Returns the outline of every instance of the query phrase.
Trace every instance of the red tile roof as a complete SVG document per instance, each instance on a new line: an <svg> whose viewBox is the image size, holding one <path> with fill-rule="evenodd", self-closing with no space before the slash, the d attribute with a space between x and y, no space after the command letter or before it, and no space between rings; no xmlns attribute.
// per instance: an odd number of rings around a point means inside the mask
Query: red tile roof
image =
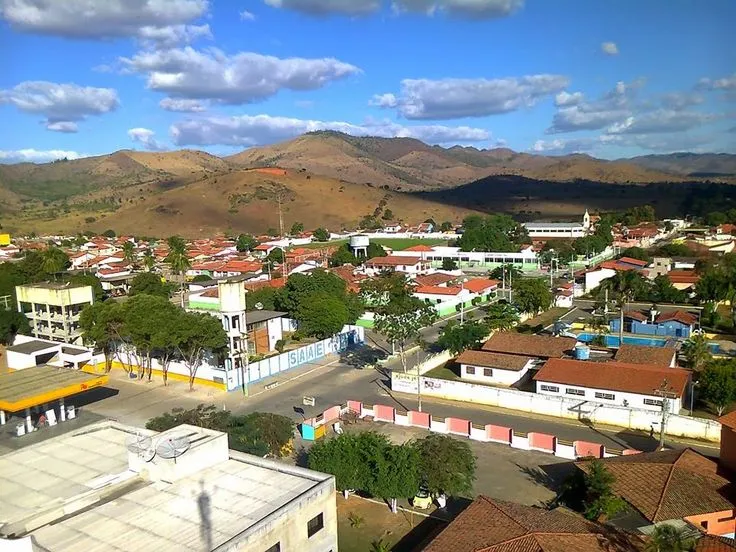
<svg viewBox="0 0 736 552"><path fill-rule="evenodd" d="M405 251L418 252L433 252L434 248L433 247L422 244L418 244L405 249L403 250Z"/></svg>
<svg viewBox="0 0 736 552"><path fill-rule="evenodd" d="M473 293L478 293L490 289L494 289L498 287L499 281L490 279L480 278L472 279L464 283L464 288L468 290Z"/></svg>
<svg viewBox="0 0 736 552"><path fill-rule="evenodd" d="M734 411L719 418L718 421L723 425L732 429L736 429L736 409Z"/></svg>
<svg viewBox="0 0 736 552"><path fill-rule="evenodd" d="M225 272L239 272L243 273L252 272L258 272L262 270L262 263L258 261L233 260L228 261L224 266L219 269Z"/></svg>
<svg viewBox="0 0 736 552"><path fill-rule="evenodd" d="M736 552L736 540L724 537L720 537L712 535L706 535L701 538L698 541L695 548L695 552Z"/></svg>
<svg viewBox="0 0 736 552"><path fill-rule="evenodd" d="M624 317L629 318L643 322L647 321L649 320L649 316L639 311L628 310L624 312Z"/></svg>
<svg viewBox="0 0 736 552"><path fill-rule="evenodd" d="M690 377L690 371L676 368L619 362L595 362L555 358L547 361L533 378L538 381L578 386L582 387L631 393L653 396L656 390L660 388L664 380L668 381L669 388L679 397L684 397Z"/></svg>
<svg viewBox="0 0 736 552"><path fill-rule="evenodd" d="M455 359L458 364L465 364L469 365L515 371L519 371L523 369L531 358L523 356L489 352L480 350L466 350Z"/></svg>
<svg viewBox="0 0 736 552"><path fill-rule="evenodd" d="M424 552L619 552L638 550L640 545L639 537L623 538L618 534L611 538L616 531L590 522L579 515L564 508L546 509L490 499L480 495L424 548Z"/></svg>
<svg viewBox="0 0 736 552"><path fill-rule="evenodd" d="M254 291L260 289L269 287L276 288L281 288L285 286L285 282L283 278L279 278L272 280L262 280L251 282L245 282L245 286L246 290L250 291Z"/></svg>
<svg viewBox="0 0 736 552"><path fill-rule="evenodd" d="M694 284L699 281L700 277L694 270L673 270L665 274L671 283L689 283Z"/></svg>
<svg viewBox="0 0 736 552"><path fill-rule="evenodd" d="M647 266L649 263L646 261L644 261L637 259L629 257L622 257L618 259L619 262L637 266L642 268Z"/></svg>
<svg viewBox="0 0 736 552"><path fill-rule="evenodd" d="M443 295L448 296L454 296L458 295L461 291L461 287L452 287L430 286L418 286L414 289L414 293L421 294Z"/></svg>
<svg viewBox="0 0 736 552"><path fill-rule="evenodd" d="M679 310L661 313L657 316L656 321L659 322L672 321L676 321L681 323L685 325L691 326L697 322L698 318L697 316L691 313L685 311Z"/></svg>
<svg viewBox="0 0 736 552"><path fill-rule="evenodd" d="M573 349L577 342L576 338L564 337L556 337L548 335L524 334L509 331L505 332L497 332L487 341L483 344L482 349L487 351L543 358L560 358L565 353Z"/></svg>
<svg viewBox="0 0 736 552"><path fill-rule="evenodd" d="M417 285L428 286L434 286L448 283L456 279L456 276L440 273L432 273L434 274L422 275L418 276L413 280Z"/></svg>
<svg viewBox="0 0 736 552"><path fill-rule="evenodd" d="M680 449L636 454L600 460L614 477L613 491L653 523L734 509L734 484L719 472L718 463L691 449ZM585 471L589 468L591 462L579 462L575 465Z"/></svg>
<svg viewBox="0 0 736 552"><path fill-rule="evenodd" d="M615 355L616 362L635 364L641 364L666 367L670 367L676 354L676 349L671 347L654 347L625 344L620 346Z"/></svg>

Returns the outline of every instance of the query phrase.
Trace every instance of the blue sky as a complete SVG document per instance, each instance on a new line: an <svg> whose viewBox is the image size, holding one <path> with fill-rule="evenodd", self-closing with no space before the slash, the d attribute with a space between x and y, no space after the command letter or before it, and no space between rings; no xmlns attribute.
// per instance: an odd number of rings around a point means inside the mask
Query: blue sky
<svg viewBox="0 0 736 552"><path fill-rule="evenodd" d="M560 154L579 151L606 158L689 150L736 152L736 11L732 0L380 0L0 0L0 50L5 52L0 80L0 114L7 130L0 137L0 162L39 161L105 153L120 149L161 150L191 148L222 154L285 140L309 130L335 129L358 135L412 136L430 143L473 145L480 148L504 146L520 151Z"/></svg>

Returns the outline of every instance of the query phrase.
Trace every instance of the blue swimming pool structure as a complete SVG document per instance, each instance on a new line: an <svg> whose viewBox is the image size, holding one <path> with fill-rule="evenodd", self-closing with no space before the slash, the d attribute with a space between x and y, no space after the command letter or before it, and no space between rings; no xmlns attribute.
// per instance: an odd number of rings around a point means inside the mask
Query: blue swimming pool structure
<svg viewBox="0 0 736 552"><path fill-rule="evenodd" d="M655 347L663 347L667 344L667 339L660 339L647 337L625 336L623 338L624 344L644 346ZM615 335L605 334L603 336L605 347L619 347L619 337ZM593 341L597 336L597 334L587 333L581 333L577 335L577 340L587 343Z"/></svg>

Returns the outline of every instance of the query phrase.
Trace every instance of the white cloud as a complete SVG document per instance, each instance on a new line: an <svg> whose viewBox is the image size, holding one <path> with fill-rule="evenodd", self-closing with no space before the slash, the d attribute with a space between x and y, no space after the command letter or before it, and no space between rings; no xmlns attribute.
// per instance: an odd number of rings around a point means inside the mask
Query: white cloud
<svg viewBox="0 0 736 552"><path fill-rule="evenodd" d="M149 129L139 127L130 129L127 132L129 138L133 141L141 144L146 150L153 151L164 151L168 149L166 146L155 139L155 132Z"/></svg>
<svg viewBox="0 0 736 552"><path fill-rule="evenodd" d="M607 134L648 134L678 132L685 131L719 119L719 117L713 114L690 111L691 112L676 110L661 109L639 115L633 115L620 122L611 125L607 130Z"/></svg>
<svg viewBox="0 0 736 552"><path fill-rule="evenodd" d="M380 9L381 4L380 0L265 0L265 4L277 8L284 8L312 15L321 15L338 14L354 16L370 14Z"/></svg>
<svg viewBox="0 0 736 552"><path fill-rule="evenodd" d="M509 16L525 5L523 0L393 0L392 7L396 13L408 12L415 13L422 13L430 16L438 13L447 13L448 15L469 18L486 19Z"/></svg>
<svg viewBox="0 0 736 552"><path fill-rule="evenodd" d="M38 150L32 149L26 149L10 151L6 150L0 150L0 163L21 163L25 162L36 163L44 163L66 158L70 160L79 158L84 156L75 151L55 150Z"/></svg>
<svg viewBox="0 0 736 552"><path fill-rule="evenodd" d="M385 108L395 108L398 104L398 100L394 94L390 93L383 94L375 94L369 102L370 106Z"/></svg>
<svg viewBox="0 0 736 552"><path fill-rule="evenodd" d="M15 30L73 38L99 39L112 37L139 36L145 28L162 28L186 24L207 14L209 4L207 0L0 0L0 17L6 20Z"/></svg>
<svg viewBox="0 0 736 552"><path fill-rule="evenodd" d="M579 92L569 93L565 91L562 91L555 96L555 105L559 107L563 107L576 105L582 102L584 98L583 93Z"/></svg>
<svg viewBox="0 0 736 552"><path fill-rule="evenodd" d="M659 153L669 153L687 151L700 151L702 147L711 142L711 137L692 135L685 133L676 133L669 135L665 134L647 135L602 135L599 139L600 143L604 145L633 148L639 148Z"/></svg>
<svg viewBox="0 0 736 552"><path fill-rule="evenodd" d="M200 25L182 25L184 24L161 27L155 27L151 26L143 27L139 30L138 37L146 47L157 49L162 48L171 48L179 45L192 43L201 38L213 39L211 30L208 24Z"/></svg>
<svg viewBox="0 0 736 552"><path fill-rule="evenodd" d="M601 129L624 119L632 114L632 102L636 91L642 84L638 82L627 84L619 81L614 88L597 101L586 101L581 93L563 95L559 94L556 98L557 105L561 106L553 118L552 126L548 129L547 133L558 133L582 130L594 130Z"/></svg>
<svg viewBox="0 0 736 552"><path fill-rule="evenodd" d="M239 104L256 102L272 96L282 89L288 89L300 91L318 89L331 82L361 72L356 66L331 58L310 59L298 58L280 58L253 53L240 53L230 56L215 48L202 51L186 47L179 49L141 52L130 58L120 58L121 63L128 71L146 74L148 88L166 93L174 98L209 99L228 104Z"/></svg>
<svg viewBox="0 0 736 552"><path fill-rule="evenodd" d="M601 50L604 54L612 56L618 55L619 52L617 44L614 42L602 42L601 45Z"/></svg>
<svg viewBox="0 0 736 552"><path fill-rule="evenodd" d="M251 12L247 10L242 10L239 14L241 20L244 21L254 21L255 19L255 15Z"/></svg>
<svg viewBox="0 0 736 552"><path fill-rule="evenodd" d="M47 129L56 131L73 132L71 123L84 120L88 116L105 114L114 110L120 105L117 93L114 89L106 88L84 87L74 84L61 84L43 81L27 81L16 85L13 89L0 90L0 104L8 103L27 113L40 114L46 117Z"/></svg>
<svg viewBox="0 0 736 552"><path fill-rule="evenodd" d="M159 102L159 106L164 110L176 112L202 112L206 110L206 108L203 103L197 100L182 99L176 98L164 98Z"/></svg>
<svg viewBox="0 0 736 552"><path fill-rule="evenodd" d="M322 130L334 130L357 136L412 137L434 144L479 142L489 140L491 136L488 130L464 126L452 127L439 125L405 126L386 120L379 121L369 120L361 125L338 121L323 121L261 115L254 116L244 115L243 116L198 118L179 122L171 126L170 131L174 143L178 146L203 146L220 145L249 147L283 141L307 132Z"/></svg>
<svg viewBox="0 0 736 552"><path fill-rule="evenodd" d="M699 81L698 88L709 90L736 90L736 72L733 75L717 79L704 78Z"/></svg>
<svg viewBox="0 0 736 552"><path fill-rule="evenodd" d="M702 104L704 100L702 96L693 93L676 92L672 93L663 94L662 102L665 107L676 110L680 110L697 105Z"/></svg>
<svg viewBox="0 0 736 552"><path fill-rule="evenodd" d="M565 154L590 151L593 147L596 141L594 138L582 138L584 139L567 140L563 139L545 140L537 140L529 150L541 154Z"/></svg>
<svg viewBox="0 0 736 552"><path fill-rule="evenodd" d="M561 75L540 74L535 75L494 79L459 79L451 78L439 80L417 79L406 79L401 82L401 92L396 101L399 113L407 119L450 119L482 116L505 113L532 106L542 98L560 92L568 83L568 78ZM392 95L383 94L382 98L391 100ZM375 96L372 101L377 101Z"/></svg>
<svg viewBox="0 0 736 552"><path fill-rule="evenodd" d="M58 121L60 122L47 123L46 126L47 130L65 133L76 133L78 130L78 126L75 122L67 121Z"/></svg>

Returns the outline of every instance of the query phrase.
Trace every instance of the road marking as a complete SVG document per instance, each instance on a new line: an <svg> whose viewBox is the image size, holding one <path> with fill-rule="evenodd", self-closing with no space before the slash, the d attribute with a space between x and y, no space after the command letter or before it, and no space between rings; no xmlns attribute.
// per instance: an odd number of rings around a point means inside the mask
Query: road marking
<svg viewBox="0 0 736 552"><path fill-rule="evenodd" d="M284 381L279 384L278 387L282 387L287 384L309 374L337 363L341 361L339 358L335 360L323 365L318 366L306 372L304 372L294 377ZM265 388L264 389L256 393L248 395L248 398L256 397L270 390L271 389Z"/></svg>

